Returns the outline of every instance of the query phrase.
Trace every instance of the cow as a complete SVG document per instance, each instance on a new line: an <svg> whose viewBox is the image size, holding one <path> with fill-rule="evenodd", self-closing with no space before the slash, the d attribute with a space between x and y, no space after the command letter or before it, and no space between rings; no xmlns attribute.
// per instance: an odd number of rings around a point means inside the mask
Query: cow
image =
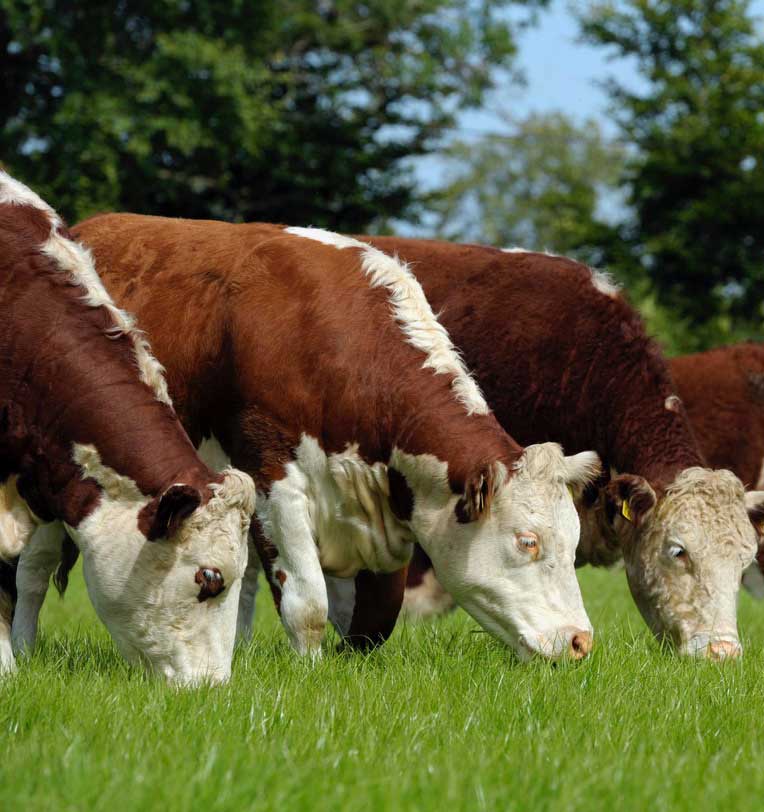
<svg viewBox="0 0 764 812"><path fill-rule="evenodd" d="M607 472L613 472L583 494L582 534L577 563L610 564L623 554L628 582L634 599L652 632L682 653L720 659L741 654L736 621L736 601L741 575L753 558L757 543L756 525L764 514L764 492L746 492L732 472L708 469L665 361L655 343L646 335L643 322L608 276L564 257L524 251L390 237L368 237L365 241L408 262L477 378L502 425L509 425L520 444L556 440L572 451L586 447L598 451ZM446 608L448 599L438 587L424 549L414 557L408 602L413 612Z"/></svg>
<svg viewBox="0 0 764 812"><path fill-rule="evenodd" d="M670 359L671 372L698 442L711 467L730 469L750 489L764 490L764 345L751 341ZM756 563L745 571L743 585L757 598L764 598L764 548L760 543Z"/></svg>
<svg viewBox="0 0 764 812"><path fill-rule="evenodd" d="M129 315L116 307L100 281L89 253L72 240L62 220L40 197L5 172L0 172L0 557L0 671L7 674L16 667L11 637L18 565L18 586L34 605L37 573L23 563L26 550L60 537L64 526L83 555L85 582L94 607L125 657L178 684L224 681L230 675L239 595L247 557L247 533L255 499L254 482L242 471L213 472L202 462L174 413L161 367Z"/></svg>
<svg viewBox="0 0 764 812"><path fill-rule="evenodd" d="M573 564L579 524L570 490L580 490L598 474L598 458L587 450L566 458L557 444L518 445L497 421L409 270L390 256L352 239L318 229L168 219L125 214L96 216L73 230L93 252L115 301L133 310L164 367L179 415L195 443L207 437L219 453L254 475L259 493L252 535L288 638L298 653L318 657L328 617L350 648L367 648L382 643L392 631L402 601L406 567L415 540L427 550L452 595L483 627L523 657L584 658L591 649L593 631L582 602ZM241 607L240 632L250 634L254 579Z"/></svg>
<svg viewBox="0 0 764 812"><path fill-rule="evenodd" d="M748 340L742 343L669 359L670 372L697 441L708 465L715 469L727 469L733 472L746 487L761 490L764 486L764 345ZM416 548L410 563L404 609L415 618L441 614L454 608L453 598L437 583L429 560L420 548ZM764 556L760 545L757 565L750 566L744 574L743 583L756 597L764 597L764 579L760 574ZM619 551L606 545L598 550L590 549L589 555L603 555L606 563Z"/></svg>

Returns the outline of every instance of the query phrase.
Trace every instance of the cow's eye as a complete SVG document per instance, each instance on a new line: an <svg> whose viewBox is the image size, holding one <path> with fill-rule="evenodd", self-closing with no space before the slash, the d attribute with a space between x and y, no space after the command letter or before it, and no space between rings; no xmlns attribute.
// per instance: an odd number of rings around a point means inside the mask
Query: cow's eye
<svg viewBox="0 0 764 812"><path fill-rule="evenodd" d="M531 532L523 532L516 535L517 545L521 551L526 552L535 557L538 553L538 538L536 534Z"/></svg>
<svg viewBox="0 0 764 812"><path fill-rule="evenodd" d="M196 571L195 579L195 583L201 587L197 599L199 602L203 602L212 597L219 595L225 588L223 577L219 569L212 567L203 567Z"/></svg>
<svg viewBox="0 0 764 812"><path fill-rule="evenodd" d="M674 543L669 546L668 551L669 557L675 560L684 561L687 559L687 551L683 546L679 544Z"/></svg>

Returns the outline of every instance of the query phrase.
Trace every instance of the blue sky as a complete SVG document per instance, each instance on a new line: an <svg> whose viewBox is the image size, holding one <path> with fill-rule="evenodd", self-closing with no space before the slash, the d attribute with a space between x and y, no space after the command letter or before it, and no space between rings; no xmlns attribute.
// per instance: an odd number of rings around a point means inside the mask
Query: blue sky
<svg viewBox="0 0 764 812"><path fill-rule="evenodd" d="M625 81L639 81L633 67L623 60L610 62L604 49L590 46L579 41L578 25L571 10L571 4L565 0L555 0L547 11L539 14L539 24L519 36L519 51L517 61L527 80L526 87L509 86L499 87L487 102L485 111L470 111L462 117L462 126L471 131L483 129L494 130L501 126L493 112L504 110L521 117L533 112L560 110L577 118L595 117L604 121L606 101L604 94L596 85L597 80L615 72Z"/></svg>
<svg viewBox="0 0 764 812"><path fill-rule="evenodd" d="M608 76L616 76L628 85L639 87L640 81L633 63L627 60L613 60L608 58L607 50L580 42L578 26L571 8L581 6L582 0L553 0L548 10L539 15L538 25L520 35L517 63L526 76L526 87L499 86L486 101L484 109L465 113L460 116L458 136L475 137L482 132L500 132L507 129L500 116L502 111L521 117L533 112L559 110L579 120L592 117L598 121L606 133L614 133L607 114L607 98L596 82ZM444 171L444 163L434 156L417 161L417 175L426 187L439 186ZM753 12L760 17L759 25L764 30L764 0L755 0L751 5Z"/></svg>

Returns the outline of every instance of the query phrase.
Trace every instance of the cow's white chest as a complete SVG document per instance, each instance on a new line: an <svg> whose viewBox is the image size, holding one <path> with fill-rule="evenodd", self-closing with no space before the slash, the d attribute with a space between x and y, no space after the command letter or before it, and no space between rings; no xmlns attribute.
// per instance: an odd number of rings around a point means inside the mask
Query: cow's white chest
<svg viewBox="0 0 764 812"><path fill-rule="evenodd" d="M389 506L389 489L386 466L381 463L369 464L362 460L354 444L341 453L327 455L314 438L304 435L293 460L287 467L286 488L274 489L270 497L258 500L258 516L263 520L263 527L269 527L274 501L285 491L300 495L299 504L294 504L294 510L306 510L308 523L318 550L320 564L325 573L341 577L352 577L361 569L383 572L394 572L407 564L412 552L413 536L409 528L395 517Z"/></svg>
<svg viewBox="0 0 764 812"><path fill-rule="evenodd" d="M16 485L17 476L11 476L4 483L0 484L0 557L8 559L18 556L33 534L39 523L35 518L26 503L18 493Z"/></svg>

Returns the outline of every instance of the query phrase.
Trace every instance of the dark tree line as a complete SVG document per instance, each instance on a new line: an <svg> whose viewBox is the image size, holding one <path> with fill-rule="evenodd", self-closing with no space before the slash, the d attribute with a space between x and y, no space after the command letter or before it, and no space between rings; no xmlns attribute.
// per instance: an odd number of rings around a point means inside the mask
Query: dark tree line
<svg viewBox="0 0 764 812"><path fill-rule="evenodd" d="M456 110L479 103L499 67L510 68L515 52L514 32L504 13L515 6L529 14L547 0L368 0L362 3L339 0L129 0L77 3L60 0L0 0L0 159L74 221L98 210L119 209L158 214L300 222L352 231L389 218L411 215L418 202L414 179L403 160L435 149L442 129L452 124Z"/></svg>
<svg viewBox="0 0 764 812"><path fill-rule="evenodd" d="M460 142L449 134L460 110L481 104L497 81L512 82L518 30L549 0L229 0L119 0L109 3L51 0L0 0L0 162L52 201L72 222L99 210L130 210L167 215L281 221L359 232L430 211L443 236L555 250L607 267L624 281L672 347L686 350L762 332L764 283L764 40L747 0L614 0L577 5L582 32L588 42L634 62L641 80L637 89L603 76L618 137L608 140L594 122L575 122L557 114L508 121L506 133ZM419 190L408 159L436 151L453 170L436 196Z"/></svg>

